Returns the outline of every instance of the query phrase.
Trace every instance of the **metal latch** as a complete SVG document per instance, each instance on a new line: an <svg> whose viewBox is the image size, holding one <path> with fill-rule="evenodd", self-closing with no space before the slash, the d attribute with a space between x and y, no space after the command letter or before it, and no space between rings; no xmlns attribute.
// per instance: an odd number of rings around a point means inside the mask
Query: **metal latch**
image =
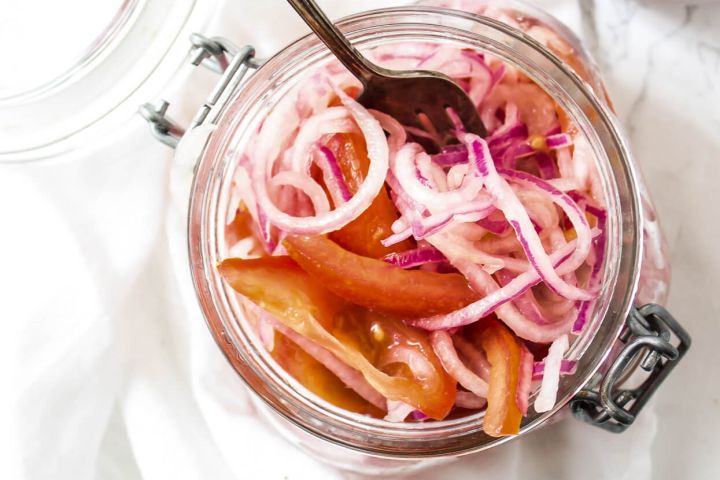
<svg viewBox="0 0 720 480"><path fill-rule="evenodd" d="M193 128L207 121L214 123L217 118L215 114L212 119L208 117L214 106L218 104L222 105L227 98L236 88L250 69L257 69L262 63L255 58L254 48L250 46L239 48L227 39L220 37L208 38L199 34L192 34L190 40L192 47L190 58L190 63L195 66L201 65L222 76L205 103L200 108L191 122L189 129ZM140 115L151 124L151 131L156 138L172 148L176 147L178 142L186 130L180 126L167 115L169 103L163 99L153 103L145 103L139 109Z"/></svg>
<svg viewBox="0 0 720 480"><path fill-rule="evenodd" d="M627 429L634 421L640 411L690 347L691 339L688 334L666 309L656 304L648 304L638 309L633 307L626 321L626 327L619 339L626 345L603 376L599 371L588 385L575 396L569 405L576 418L609 431L619 433ZM636 387L623 388L623 384L636 380L635 376L641 374L645 377Z"/></svg>

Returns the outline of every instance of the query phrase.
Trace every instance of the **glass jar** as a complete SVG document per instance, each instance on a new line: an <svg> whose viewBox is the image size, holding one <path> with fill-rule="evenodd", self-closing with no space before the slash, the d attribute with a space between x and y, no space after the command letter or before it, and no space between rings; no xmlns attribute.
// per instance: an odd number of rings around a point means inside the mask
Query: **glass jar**
<svg viewBox="0 0 720 480"><path fill-rule="evenodd" d="M415 6L362 13L338 23L359 50L408 41L437 42L486 52L519 69L550 94L584 135L593 151L608 212L606 255L602 290L589 326L574 341L565 358L577 361L577 373L561 378L556 406L547 413L530 412L523 420L519 437L554 418L568 405L576 417L616 432L625 429L688 347L691 339L663 308L651 302L664 302L667 289L667 263L662 236L623 136L618 129L600 77L578 40L566 29L546 15L523 6L500 10L509 18L493 18L427 6ZM200 305L215 340L241 378L255 393L259 409L279 431L316 457L339 468L367 474L398 475L464 454L490 449L511 439L488 437L482 430L483 412L456 419L422 423L393 423L344 411L318 398L284 372L262 347L236 294L221 280L215 265L227 254L223 238L229 211L237 152L243 151L258 125L283 96L303 79L303 74L329 62L333 57L314 35L291 44L259 68L249 47L233 53L234 48L216 44L216 65L225 57L226 72L207 104L199 112L177 152L184 162L197 163L191 194L188 229L190 264ZM156 135L171 145L178 128L164 116L167 105L146 111ZM541 38L542 43L501 20L548 27L557 38ZM637 378L638 364L648 373ZM633 388L623 383L632 376ZM242 77L255 68L249 79Z"/></svg>

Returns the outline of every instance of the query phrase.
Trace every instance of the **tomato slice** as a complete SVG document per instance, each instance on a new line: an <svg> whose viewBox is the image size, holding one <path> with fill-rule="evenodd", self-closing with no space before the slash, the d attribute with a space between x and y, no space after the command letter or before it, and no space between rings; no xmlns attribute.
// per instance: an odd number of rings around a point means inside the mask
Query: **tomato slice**
<svg viewBox="0 0 720 480"><path fill-rule="evenodd" d="M428 340L427 333L419 329L405 325L401 320L356 306L352 306L335 317L331 333L345 345L360 351L376 368L395 378L403 378L408 380L408 394L424 401L415 403L408 402L432 418L444 418L450 411L454 403L456 391L456 381L446 373Z"/></svg>
<svg viewBox="0 0 720 480"><path fill-rule="evenodd" d="M382 418L382 412L345 385L339 378L313 357L282 333L275 332L275 346L272 355L282 368L312 392L331 403L346 410Z"/></svg>
<svg viewBox="0 0 720 480"><path fill-rule="evenodd" d="M518 434L522 415L516 401L519 373L521 362L521 346L511 332L497 320L489 319L484 323L484 328L478 332L480 343L485 352L491 366L490 372L487 409L485 414L483 428L486 434L495 437Z"/></svg>
<svg viewBox="0 0 720 480"><path fill-rule="evenodd" d="M228 259L219 264L219 271L232 288L271 314L288 327L331 352L339 359L362 373L368 383L388 399L406 402L431 418L442 419L449 413L455 398L455 382L447 376L421 331L406 326L398 320L367 311L344 301L327 290L287 257L268 257L250 260ZM423 366L419 374L413 364L403 368L393 368L410 359ZM386 350L401 354L384 359ZM383 365L382 369L376 367L373 361ZM398 347L404 347L405 351L398 351Z"/></svg>
<svg viewBox="0 0 720 480"><path fill-rule="evenodd" d="M276 256L251 259L228 258L219 264L218 269L223 278L237 291L265 310L274 314L295 315L299 318L310 314L326 328L332 327L332 318L346 305L344 301L330 294L322 287L315 282L309 281L307 274L288 256ZM283 272L284 278L280 281L279 272Z"/></svg>
<svg viewBox="0 0 720 480"><path fill-rule="evenodd" d="M236 211L232 222L225 226L225 239L228 246L232 246L244 239L250 237L257 239L261 238L258 227L244 203L240 203ZM248 253L253 256L264 256L268 254L260 242L256 242L256 245Z"/></svg>
<svg viewBox="0 0 720 480"><path fill-rule="evenodd" d="M338 231L330 233L330 238L348 250L363 256L375 258L380 258L390 253L408 250L413 248L413 242L407 240L388 247L383 246L381 241L393 234L391 226L400 217L385 188L383 188L368 208L357 218ZM336 134L331 137L326 146L334 153L349 189L353 194L359 189L369 169L369 160L364 139L360 134Z"/></svg>
<svg viewBox="0 0 720 480"><path fill-rule="evenodd" d="M464 276L455 273L443 274L420 270L406 270L383 261L354 254L324 236L311 237L290 235L282 242L289 254L304 270L338 296L373 310L416 318L432 315L446 313L459 309L478 299L479 295L469 286Z"/></svg>
<svg viewBox="0 0 720 480"><path fill-rule="evenodd" d="M252 224L253 220L245 205L241 203L236 210L235 215L231 223L225 227L226 240L229 245L232 245L236 243L240 240L253 234Z"/></svg>

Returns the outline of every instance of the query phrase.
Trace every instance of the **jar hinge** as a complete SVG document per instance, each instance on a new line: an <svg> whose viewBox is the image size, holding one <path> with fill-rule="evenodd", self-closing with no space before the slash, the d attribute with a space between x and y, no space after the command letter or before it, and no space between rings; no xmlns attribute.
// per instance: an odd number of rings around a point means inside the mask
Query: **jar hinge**
<svg viewBox="0 0 720 480"><path fill-rule="evenodd" d="M220 80L192 120L189 127L191 129L208 121L213 122L218 118L216 113L212 118L208 118L212 108L230 95L240 83L250 69L256 69L260 67L262 62L255 58L255 49L251 46L237 47L227 39L220 37L209 38L199 34L195 33L190 36L192 47L189 58L193 66L201 65L216 73L222 74ZM144 103L139 109L139 113L151 126L152 133L158 140L172 148L176 147L178 142L186 130L180 126L167 115L169 104L166 100L159 100L153 103Z"/></svg>
<svg viewBox="0 0 720 480"><path fill-rule="evenodd" d="M691 339L689 335L667 310L656 304L648 304L638 309L633 307L626 321L626 326L619 339L626 345L604 375L598 371L588 385L575 396L570 404L574 416L578 419L612 432L619 433L627 429L633 422L640 411L690 347ZM624 388L623 384L639 384L632 388ZM637 379L643 370L645 379Z"/></svg>

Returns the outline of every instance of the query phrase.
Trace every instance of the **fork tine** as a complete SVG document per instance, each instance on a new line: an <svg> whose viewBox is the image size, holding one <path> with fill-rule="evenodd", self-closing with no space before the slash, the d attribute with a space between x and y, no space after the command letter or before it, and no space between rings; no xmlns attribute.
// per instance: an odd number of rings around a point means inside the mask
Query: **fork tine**
<svg viewBox="0 0 720 480"><path fill-rule="evenodd" d="M426 105L424 107L424 111L442 139L445 140L448 135L456 129L454 124L448 115L443 104L437 103L438 104Z"/></svg>

